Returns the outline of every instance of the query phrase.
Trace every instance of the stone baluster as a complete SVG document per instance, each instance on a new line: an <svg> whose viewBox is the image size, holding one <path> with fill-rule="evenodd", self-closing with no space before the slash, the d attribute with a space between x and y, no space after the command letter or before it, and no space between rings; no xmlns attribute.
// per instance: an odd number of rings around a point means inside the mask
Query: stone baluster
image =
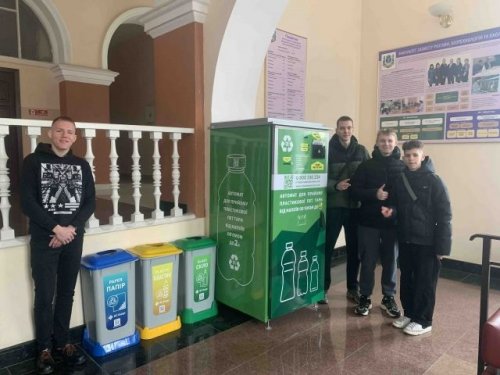
<svg viewBox="0 0 500 375"><path fill-rule="evenodd" d="M131 222L135 223L144 221L144 215L140 211L140 204L141 194L140 190L141 184L140 160L140 156L138 148L138 141L142 136L142 131L129 131L129 138L131 138L133 142L132 165L132 181L134 204L135 208L135 212L131 216Z"/></svg>
<svg viewBox="0 0 500 375"><path fill-rule="evenodd" d="M95 158L93 153L92 146L92 140L96 135L96 129L82 129L83 136L86 140L86 149L85 160L89 163L92 173L95 182L95 167L93 162ZM99 221L93 213L86 223L86 228L95 228L99 227Z"/></svg>
<svg viewBox="0 0 500 375"><path fill-rule="evenodd" d="M26 132L30 139L30 146L32 154L35 150L37 145L37 140L38 138L41 134L41 128L39 127L33 126L29 126L26 130Z"/></svg>
<svg viewBox="0 0 500 375"><path fill-rule="evenodd" d="M159 142L162 138L162 132L150 132L150 138L154 141L153 164L153 180L155 205L155 209L152 214L152 219L160 219L164 218L164 212L160 209L161 187L161 168L160 161Z"/></svg>
<svg viewBox="0 0 500 375"><path fill-rule="evenodd" d="M15 238L14 230L10 227L9 220L9 214L11 206L9 201L10 193L10 184L9 171L7 167L8 156L7 155L5 145L5 138L9 133L9 126L3 124L0 128L0 209L3 222L3 225L0 231L0 240L6 240Z"/></svg>
<svg viewBox="0 0 500 375"><path fill-rule="evenodd" d="M123 218L119 215L118 211L119 193L118 194L120 177L119 175L117 162L118 156L116 149L116 140L119 136L119 130L107 130L107 136L110 140L110 144L111 148L109 158L110 156L110 180L112 192L111 197L113 209L113 213L110 217L109 221L111 225L121 225L123 222Z"/></svg>
<svg viewBox="0 0 500 375"><path fill-rule="evenodd" d="M180 183L180 170L179 163L178 142L182 137L182 133L171 133L169 137L173 141L172 164L172 180L173 190L172 190L174 201L174 207L170 210L171 216L177 217L178 216L182 216L183 212L179 205L179 199L180 191L179 187Z"/></svg>

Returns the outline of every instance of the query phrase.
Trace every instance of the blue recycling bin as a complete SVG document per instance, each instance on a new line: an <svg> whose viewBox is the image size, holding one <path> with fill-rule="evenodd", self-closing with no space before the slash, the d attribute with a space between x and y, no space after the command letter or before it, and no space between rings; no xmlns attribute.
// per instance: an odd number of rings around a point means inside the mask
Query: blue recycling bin
<svg viewBox="0 0 500 375"><path fill-rule="evenodd" d="M86 327L84 331L83 346L92 356L99 357L116 352L121 349L138 344L140 340L139 334L135 326L135 263L138 258L122 249L114 249L100 252L83 257L81 263L81 278L84 316Z"/></svg>

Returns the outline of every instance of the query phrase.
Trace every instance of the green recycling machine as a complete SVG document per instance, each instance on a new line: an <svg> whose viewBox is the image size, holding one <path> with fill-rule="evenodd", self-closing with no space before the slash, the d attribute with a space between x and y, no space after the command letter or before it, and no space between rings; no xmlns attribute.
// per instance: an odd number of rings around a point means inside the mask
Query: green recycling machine
<svg viewBox="0 0 500 375"><path fill-rule="evenodd" d="M259 320L265 322L316 302L324 298L324 257L327 169L328 144L329 138L328 130L320 124L278 119L265 118L211 124L210 196L210 235L217 243L216 279L215 292L217 300Z"/></svg>

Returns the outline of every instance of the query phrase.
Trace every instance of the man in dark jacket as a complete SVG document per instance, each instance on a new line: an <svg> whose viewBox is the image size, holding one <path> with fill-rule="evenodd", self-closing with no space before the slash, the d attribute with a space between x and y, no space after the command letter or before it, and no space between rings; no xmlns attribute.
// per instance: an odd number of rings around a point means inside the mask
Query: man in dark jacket
<svg viewBox="0 0 500 375"><path fill-rule="evenodd" d="M346 269L347 289L347 297L351 299L357 303L359 298L358 284L359 262L357 248L357 211L360 203L350 198L350 179L361 162L369 159L369 153L363 145L359 144L353 133L353 120L347 116L341 116L337 121L336 131L329 143L327 201L328 201L325 259L325 304L327 300L326 294L331 284L331 256L341 230L344 227L347 261Z"/></svg>
<svg viewBox="0 0 500 375"><path fill-rule="evenodd" d="M381 213L387 218L397 218L397 226L400 252L399 257L401 273L400 293L404 314L393 322L394 327L403 329L408 335L420 335L431 331L437 283L442 257L451 254L451 205L446 187L443 182L434 172L434 168L430 158L424 156L423 145L421 141L407 141L403 144L405 171L396 179L390 194L389 207L382 207Z"/></svg>
<svg viewBox="0 0 500 375"><path fill-rule="evenodd" d="M34 314L36 340L39 353L36 365L38 374L51 374L55 367L54 358L63 361L67 365L82 365L85 361L85 356L70 342L69 329L75 287L80 265L83 243L84 225L95 209L95 189L92 173L88 162L71 154L71 147L76 140L76 129L73 120L67 117L58 117L53 122L48 134L51 144L40 143L34 152L25 158L22 171L22 188L21 192L23 212L28 216L31 236L31 266L35 289ZM52 351L52 338L55 347ZM53 308L54 294L55 303Z"/></svg>
<svg viewBox="0 0 500 375"><path fill-rule="evenodd" d="M392 130L383 129L378 132L376 145L370 160L366 161L359 166L351 180L351 192L354 198L360 200L358 235L358 253L361 261L360 276L360 300L355 310L356 314L366 316L372 307L371 295L373 291L376 264L380 256L382 267L382 291L384 296L381 303L381 308L386 311L389 316L397 318L401 315L394 298L396 292L397 270L396 262L397 256L395 224L385 219L381 213L381 208L384 201L390 196L388 192L392 179L403 170L404 165L400 158L400 151L397 145L397 134Z"/></svg>

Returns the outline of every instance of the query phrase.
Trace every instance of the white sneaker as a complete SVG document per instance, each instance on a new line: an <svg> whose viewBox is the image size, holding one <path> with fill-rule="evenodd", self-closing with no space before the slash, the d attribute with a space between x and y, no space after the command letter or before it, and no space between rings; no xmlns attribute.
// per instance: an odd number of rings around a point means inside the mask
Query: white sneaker
<svg viewBox="0 0 500 375"><path fill-rule="evenodd" d="M392 324L395 327L401 329L405 328L411 321L411 319L407 317L403 316L400 316L400 317L393 321Z"/></svg>
<svg viewBox="0 0 500 375"><path fill-rule="evenodd" d="M424 334L431 331L432 330L432 326L425 327L425 328L421 325L415 322L410 322L403 330L404 333L415 336Z"/></svg>

